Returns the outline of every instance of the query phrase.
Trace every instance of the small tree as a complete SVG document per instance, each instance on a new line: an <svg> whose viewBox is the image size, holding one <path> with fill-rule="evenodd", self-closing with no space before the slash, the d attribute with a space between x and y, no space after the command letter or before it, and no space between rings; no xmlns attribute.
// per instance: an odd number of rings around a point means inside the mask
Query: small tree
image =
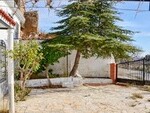
<svg viewBox="0 0 150 113"><path fill-rule="evenodd" d="M63 44L68 44L72 45L75 50L77 50L74 65L70 73L70 76L75 76L77 71L80 60L81 55L82 53L83 57L88 58L94 56L106 58L104 57L111 57L112 53L116 58L122 58L129 57L131 53L135 53L135 52L139 51L139 49L131 44L132 40L133 41L131 36L134 32L125 29L115 24L117 21L121 21L121 19L116 15L120 14L117 11L113 10L113 6L114 2L109 1L105 0L91 0L89 3L88 1L82 2L75 2L69 5L68 5L58 12L58 16L63 17L63 19L57 22L60 25L52 29L56 30L57 38L62 36Z"/></svg>
<svg viewBox="0 0 150 113"><path fill-rule="evenodd" d="M8 53L9 57L12 57L15 61L17 65L15 65L15 70L16 68L15 72L16 70L19 74L19 76L21 83L21 85L20 83L22 89L26 88L25 87L25 83L26 81L30 76L30 75L38 69L40 65L39 65L42 58L42 53L39 53L40 48L38 42L31 40L30 40L26 42L22 41L18 42L20 43L15 43L14 48L14 50L13 51L9 51Z"/></svg>

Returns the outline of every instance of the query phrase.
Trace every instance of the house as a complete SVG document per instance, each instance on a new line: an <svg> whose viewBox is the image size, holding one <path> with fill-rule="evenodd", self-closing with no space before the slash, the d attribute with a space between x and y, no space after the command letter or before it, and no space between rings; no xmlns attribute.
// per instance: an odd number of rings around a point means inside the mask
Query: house
<svg viewBox="0 0 150 113"><path fill-rule="evenodd" d="M4 52L7 48L7 50L11 50L13 49L13 45L14 39L16 39L20 38L21 32L21 26L24 24L25 20L25 19L22 13L17 7L17 6L14 1L15 0L1 0L0 3L0 110L4 109L3 108L3 99L4 95L8 92L8 89L12 88L11 84L12 85L14 81L14 71L13 60L10 58L6 58Z"/></svg>

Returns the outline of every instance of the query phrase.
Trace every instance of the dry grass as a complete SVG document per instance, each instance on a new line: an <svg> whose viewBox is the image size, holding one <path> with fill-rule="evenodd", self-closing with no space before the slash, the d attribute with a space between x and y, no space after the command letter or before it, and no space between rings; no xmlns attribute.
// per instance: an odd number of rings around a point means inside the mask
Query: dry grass
<svg viewBox="0 0 150 113"><path fill-rule="evenodd" d="M144 85L143 90L146 91L150 92L150 86L145 86Z"/></svg>
<svg viewBox="0 0 150 113"><path fill-rule="evenodd" d="M146 101L150 102L150 98Z"/></svg>
<svg viewBox="0 0 150 113"><path fill-rule="evenodd" d="M138 86L134 83L116 83L116 85L123 86L128 88L129 87L133 87Z"/></svg>
<svg viewBox="0 0 150 113"><path fill-rule="evenodd" d="M9 110L0 110L0 113L9 113Z"/></svg>
<svg viewBox="0 0 150 113"><path fill-rule="evenodd" d="M144 97L139 93L133 93L131 97L133 99L142 99Z"/></svg>
<svg viewBox="0 0 150 113"><path fill-rule="evenodd" d="M129 106L131 107L135 107L136 105L136 103L134 103Z"/></svg>

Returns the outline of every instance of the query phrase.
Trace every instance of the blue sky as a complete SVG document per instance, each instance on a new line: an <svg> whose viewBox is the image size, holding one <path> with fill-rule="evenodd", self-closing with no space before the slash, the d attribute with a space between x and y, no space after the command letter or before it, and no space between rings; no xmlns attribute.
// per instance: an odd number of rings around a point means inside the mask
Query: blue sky
<svg viewBox="0 0 150 113"><path fill-rule="evenodd" d="M121 9L133 9L138 10L136 9L140 10L138 12L136 11L120 10L119 10L122 14L118 15L124 20L123 22L119 22L118 24L126 28L131 30L141 32L136 34L133 37L134 41L135 39L134 45L135 45L143 49L145 51L142 54L142 56L148 54L150 54L150 26L149 22L150 18L149 3L137 2L123 2L118 4L117 4L116 8ZM143 10L145 11L142 11Z"/></svg>
<svg viewBox="0 0 150 113"><path fill-rule="evenodd" d="M137 2L120 2L119 4L118 2L116 6L115 6L121 14L119 16L125 21L121 22L118 22L117 24L133 31L137 31L140 32L134 35L133 36L133 40L134 38L135 42L133 42L133 44L143 49L144 51L141 55L143 56L147 54L150 54L150 23L149 25L150 18L149 3ZM47 8L39 8L39 29L40 31L49 32L51 31L50 28L58 25L54 23L61 19L62 18L57 17L56 15L56 11L52 9L48 10ZM56 1L52 3L53 7L60 7L61 5L68 4L66 1L68 0L54 0ZM37 6L44 6L46 2L42 1L38 3ZM137 11L132 11L127 9L139 10Z"/></svg>

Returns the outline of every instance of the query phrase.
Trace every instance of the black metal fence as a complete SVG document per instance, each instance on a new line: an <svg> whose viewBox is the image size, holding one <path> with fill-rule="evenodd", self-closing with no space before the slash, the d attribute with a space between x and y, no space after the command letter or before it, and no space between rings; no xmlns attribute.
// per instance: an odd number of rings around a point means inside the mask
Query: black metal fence
<svg viewBox="0 0 150 113"><path fill-rule="evenodd" d="M6 47L5 42L2 40L0 40L0 82L4 81L6 78L6 53L5 55Z"/></svg>
<svg viewBox="0 0 150 113"><path fill-rule="evenodd" d="M150 84L150 59L147 57L144 58L139 60L125 62L119 63L117 65L117 81L120 82L134 83L139 84Z"/></svg>

